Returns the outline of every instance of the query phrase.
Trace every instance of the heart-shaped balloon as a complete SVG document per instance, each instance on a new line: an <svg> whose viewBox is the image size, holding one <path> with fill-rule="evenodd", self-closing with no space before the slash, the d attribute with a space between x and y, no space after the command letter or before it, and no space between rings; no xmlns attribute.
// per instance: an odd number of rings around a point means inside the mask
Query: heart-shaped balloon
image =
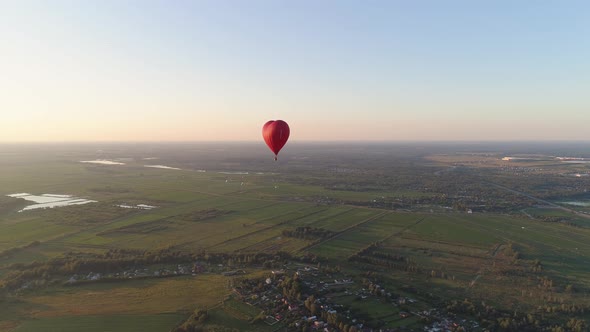
<svg viewBox="0 0 590 332"><path fill-rule="evenodd" d="M289 137L290 129L288 125L285 121L281 120L272 120L265 123L262 129L263 138L268 146L275 155L275 160L277 160L278 153L283 147L286 143Z"/></svg>

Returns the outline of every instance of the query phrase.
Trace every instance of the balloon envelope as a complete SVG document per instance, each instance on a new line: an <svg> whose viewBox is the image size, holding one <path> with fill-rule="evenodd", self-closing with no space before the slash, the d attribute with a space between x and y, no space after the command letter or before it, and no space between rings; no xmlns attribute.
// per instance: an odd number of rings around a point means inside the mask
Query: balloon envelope
<svg viewBox="0 0 590 332"><path fill-rule="evenodd" d="M286 143L289 137L290 129L288 125L285 121L279 120L271 120L264 124L262 131L263 137L266 143L271 150L275 155L275 161L279 152L283 147Z"/></svg>

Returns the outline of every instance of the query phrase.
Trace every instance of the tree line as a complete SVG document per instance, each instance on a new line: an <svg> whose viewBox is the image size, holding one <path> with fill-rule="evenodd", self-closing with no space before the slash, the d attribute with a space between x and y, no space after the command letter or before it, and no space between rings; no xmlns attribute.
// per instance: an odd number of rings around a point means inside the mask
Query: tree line
<svg viewBox="0 0 590 332"><path fill-rule="evenodd" d="M102 254L80 254L70 253L64 257L54 258L45 262L33 262L29 264L15 263L9 266L10 272L3 276L0 282L0 289L7 291L15 290L30 282L40 286L44 285L48 282L55 281L56 277L76 274L101 273L106 274L120 272L126 269L142 267L157 264L190 264L198 261L208 264L223 264L229 266L263 266L267 268L278 267L289 261L298 261L308 263L316 263L318 258L310 254L300 257L295 257L286 252L266 253L195 253L176 251L165 249L154 251L146 251L123 249L112 249Z"/></svg>
<svg viewBox="0 0 590 332"><path fill-rule="evenodd" d="M283 230L282 235L287 237L291 237L308 240L322 239L326 239L334 236L335 232L322 228L318 228L307 226L302 227L298 227L293 230Z"/></svg>

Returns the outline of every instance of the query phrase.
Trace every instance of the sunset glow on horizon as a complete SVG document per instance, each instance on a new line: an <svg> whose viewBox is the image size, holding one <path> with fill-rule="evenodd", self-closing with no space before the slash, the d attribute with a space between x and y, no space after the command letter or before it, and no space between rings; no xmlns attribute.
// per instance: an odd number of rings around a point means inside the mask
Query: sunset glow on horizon
<svg viewBox="0 0 590 332"><path fill-rule="evenodd" d="M291 126L291 141L454 140L590 140L590 97L590 4L583 1L562 2L500 1L486 3L469 1L374 1L370 2L352 1L198 1L180 2L152 1L7 1L0 4L0 111L0 142L137 141L260 141L262 125L268 120L283 119Z"/></svg>

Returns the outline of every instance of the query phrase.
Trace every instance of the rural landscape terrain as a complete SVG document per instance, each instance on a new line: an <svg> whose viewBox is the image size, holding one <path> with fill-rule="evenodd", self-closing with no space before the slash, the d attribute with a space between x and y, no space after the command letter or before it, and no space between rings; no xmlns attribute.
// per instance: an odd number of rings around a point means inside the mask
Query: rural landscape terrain
<svg viewBox="0 0 590 332"><path fill-rule="evenodd" d="M0 144L0 331L20 332L43 331L270 331L588 331L590 324L590 144L573 142L550 143L292 143L286 146L276 162L263 143L160 143Z"/></svg>

